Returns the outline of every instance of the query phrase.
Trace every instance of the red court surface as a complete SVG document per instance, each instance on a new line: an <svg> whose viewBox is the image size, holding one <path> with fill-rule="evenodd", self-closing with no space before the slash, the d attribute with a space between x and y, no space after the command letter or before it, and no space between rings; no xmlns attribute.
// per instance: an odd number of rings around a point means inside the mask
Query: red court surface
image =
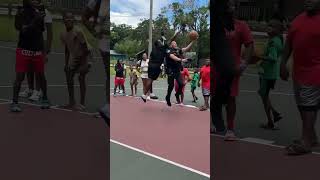
<svg viewBox="0 0 320 180"><path fill-rule="evenodd" d="M283 148L274 146L241 141L235 142L224 142L221 137L211 136L211 176L213 180L230 180L234 179L253 180L308 180L319 179L319 174L320 154L313 154L297 157L287 156Z"/></svg>
<svg viewBox="0 0 320 180"><path fill-rule="evenodd" d="M9 112L9 105L1 103L0 108L1 119L0 122L0 141L1 145L0 152L0 169L1 167L0 179L7 180L69 180L73 179L80 180L105 180L109 179L109 130L101 119L97 119L86 115L75 112L69 112L61 110L42 110L37 106L23 105L24 112L16 114Z"/></svg>
<svg viewBox="0 0 320 180"><path fill-rule="evenodd" d="M149 101L145 104L140 98L124 97L111 97L111 139L113 140L157 156L174 162L192 169L206 174L210 174L210 137L209 133L210 129L210 125L209 112L201 112L195 108L176 106L168 107L164 102Z"/></svg>

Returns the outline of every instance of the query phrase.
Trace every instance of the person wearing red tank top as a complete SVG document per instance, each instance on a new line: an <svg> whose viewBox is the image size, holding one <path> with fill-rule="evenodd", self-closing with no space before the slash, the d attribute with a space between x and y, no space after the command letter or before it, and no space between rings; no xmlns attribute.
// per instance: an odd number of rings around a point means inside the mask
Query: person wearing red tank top
<svg viewBox="0 0 320 180"><path fill-rule="evenodd" d="M281 78L287 81L289 76L289 72L286 65L291 54L293 53L293 70L292 75L296 102L299 110L303 125L302 130L302 139L293 141L293 143L286 148L289 155L301 155L311 153L313 147L318 144L318 139L315 130L315 126L320 105L320 50L319 52L320 44L320 0L305 0L304 7L306 11L301 14L293 21L288 33L287 39L282 59L281 70Z"/></svg>

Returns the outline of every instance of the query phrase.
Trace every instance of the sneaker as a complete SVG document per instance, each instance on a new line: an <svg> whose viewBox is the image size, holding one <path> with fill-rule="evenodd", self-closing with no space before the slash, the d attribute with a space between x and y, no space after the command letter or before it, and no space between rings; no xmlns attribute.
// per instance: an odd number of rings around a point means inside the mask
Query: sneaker
<svg viewBox="0 0 320 180"><path fill-rule="evenodd" d="M172 106L170 99L169 95L168 97L167 95L166 98L165 98L168 106Z"/></svg>
<svg viewBox="0 0 320 180"><path fill-rule="evenodd" d="M110 125L110 115L109 106L107 103L106 105L99 109L99 113L101 117L105 120L105 122L109 127Z"/></svg>
<svg viewBox="0 0 320 180"><path fill-rule="evenodd" d="M48 99L41 99L41 109L49 109L50 107L50 103Z"/></svg>
<svg viewBox="0 0 320 180"><path fill-rule="evenodd" d="M146 104L147 97L146 99L146 95L142 95L141 98Z"/></svg>
<svg viewBox="0 0 320 180"><path fill-rule="evenodd" d="M122 94L123 92L123 90L121 90L120 89L119 94Z"/></svg>
<svg viewBox="0 0 320 180"><path fill-rule="evenodd" d="M152 98L149 96L147 96L147 100L150 100Z"/></svg>
<svg viewBox="0 0 320 180"><path fill-rule="evenodd" d="M150 96L151 99L158 99L158 97L153 93L151 93Z"/></svg>
<svg viewBox="0 0 320 180"><path fill-rule="evenodd" d="M33 92L34 91L28 88L25 89L25 90L19 93L19 97L27 98L28 97L32 95Z"/></svg>
<svg viewBox="0 0 320 180"><path fill-rule="evenodd" d="M39 101L41 94L41 92L39 91L34 90L32 94L29 98L30 101Z"/></svg>
<svg viewBox="0 0 320 180"><path fill-rule="evenodd" d="M13 112L21 112L22 110L18 103L12 103L10 106L10 111Z"/></svg>
<svg viewBox="0 0 320 180"><path fill-rule="evenodd" d="M228 130L225 135L225 139L223 140L228 141L237 141L238 139L234 132L235 131L229 130Z"/></svg>

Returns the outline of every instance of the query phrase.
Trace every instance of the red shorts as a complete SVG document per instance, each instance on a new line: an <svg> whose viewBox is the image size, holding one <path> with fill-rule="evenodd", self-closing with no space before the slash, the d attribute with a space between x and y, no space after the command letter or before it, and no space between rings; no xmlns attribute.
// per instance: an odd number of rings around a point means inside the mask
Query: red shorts
<svg viewBox="0 0 320 180"><path fill-rule="evenodd" d="M125 81L125 79L120 77L115 77L115 81L114 82L115 86L119 86L120 84L120 86L124 85Z"/></svg>
<svg viewBox="0 0 320 180"><path fill-rule="evenodd" d="M175 92L179 91L178 90L178 82L177 84L176 79L174 84L175 86ZM182 90L182 94L184 94L185 90L185 86L183 86Z"/></svg>
<svg viewBox="0 0 320 180"><path fill-rule="evenodd" d="M33 72L42 73L44 72L44 64L45 64L44 60L44 56L42 52L40 51L34 51L24 50L20 48L17 48L16 51L16 72L19 73Z"/></svg>

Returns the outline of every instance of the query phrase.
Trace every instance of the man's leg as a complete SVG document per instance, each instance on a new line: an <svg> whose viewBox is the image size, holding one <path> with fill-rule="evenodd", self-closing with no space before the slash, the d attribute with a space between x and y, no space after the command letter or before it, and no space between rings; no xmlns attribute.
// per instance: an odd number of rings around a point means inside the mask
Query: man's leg
<svg viewBox="0 0 320 180"><path fill-rule="evenodd" d="M13 89L13 103L18 103L18 99L19 97L18 95L21 88L21 83L23 82L25 75L25 73L16 73L16 78L14 82Z"/></svg>
<svg viewBox="0 0 320 180"><path fill-rule="evenodd" d="M227 112L227 116L228 130L234 131L234 124L236 112L236 98L234 97L229 97L228 103L226 107Z"/></svg>
<svg viewBox="0 0 320 180"><path fill-rule="evenodd" d="M34 90L34 85L35 73L33 72L28 72L27 75L28 88L31 90Z"/></svg>
<svg viewBox="0 0 320 180"><path fill-rule="evenodd" d="M85 106L86 89L87 88L86 83L86 73L80 73L79 77L80 91L80 104L83 106Z"/></svg>
<svg viewBox="0 0 320 180"><path fill-rule="evenodd" d="M168 87L167 91L166 100L168 106L171 106L171 102L170 97L171 99L171 94L174 88L174 79L175 79L173 74L168 74L167 79L168 83Z"/></svg>
<svg viewBox="0 0 320 180"><path fill-rule="evenodd" d="M176 81L177 83L177 87L178 85L177 91L175 95L178 102L179 105L181 103L179 95L180 96L182 94L183 88L184 86L182 78L181 73L177 73L175 76Z"/></svg>
<svg viewBox="0 0 320 180"><path fill-rule="evenodd" d="M307 110L300 108L299 109L299 110L302 122L302 140L304 144L307 149L311 149L315 137L314 136L314 125L316 121L317 115L317 111L313 110Z"/></svg>
<svg viewBox="0 0 320 180"><path fill-rule="evenodd" d="M212 123L215 128L217 132L223 134L225 131L225 126L222 114L222 108L223 106L221 102L217 100L213 100L212 103L211 115Z"/></svg>
<svg viewBox="0 0 320 180"><path fill-rule="evenodd" d="M74 106L76 103L74 95L74 72L69 72L71 71L67 72L67 84L68 88L69 100L69 105L70 107L74 107Z"/></svg>

